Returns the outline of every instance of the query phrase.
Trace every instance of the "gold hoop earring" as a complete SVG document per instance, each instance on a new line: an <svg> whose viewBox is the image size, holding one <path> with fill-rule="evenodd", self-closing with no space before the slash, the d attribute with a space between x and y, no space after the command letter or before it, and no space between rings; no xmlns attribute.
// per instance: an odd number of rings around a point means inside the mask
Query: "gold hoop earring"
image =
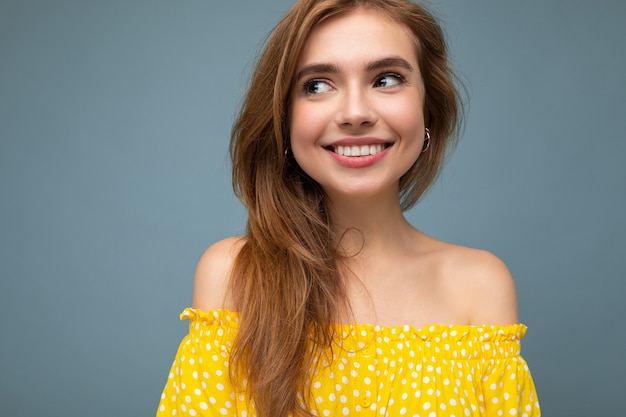
<svg viewBox="0 0 626 417"><path fill-rule="evenodd" d="M429 150L431 139L430 132L428 128L425 128L425 137L422 153L424 153Z"/></svg>

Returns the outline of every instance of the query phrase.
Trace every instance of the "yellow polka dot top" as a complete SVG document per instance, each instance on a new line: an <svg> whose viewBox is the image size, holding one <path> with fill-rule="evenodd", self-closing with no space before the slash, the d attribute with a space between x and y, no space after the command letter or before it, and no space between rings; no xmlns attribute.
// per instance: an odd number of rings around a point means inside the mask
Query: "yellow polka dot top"
<svg viewBox="0 0 626 417"><path fill-rule="evenodd" d="M434 325L419 329L408 326L387 327L363 324L339 325L338 347L322 355L311 375L312 397L308 405L316 416L417 416L421 417L518 416L522 417L539 416L540 411L535 389L527 364L520 355L520 342L527 330L523 324L496 326ZM157 416L227 416L256 417L254 406L246 394L232 386L229 377L229 351L238 328L238 314L225 310L201 311L187 308L180 317L191 320L189 334L182 340L173 364L157 410Z"/></svg>

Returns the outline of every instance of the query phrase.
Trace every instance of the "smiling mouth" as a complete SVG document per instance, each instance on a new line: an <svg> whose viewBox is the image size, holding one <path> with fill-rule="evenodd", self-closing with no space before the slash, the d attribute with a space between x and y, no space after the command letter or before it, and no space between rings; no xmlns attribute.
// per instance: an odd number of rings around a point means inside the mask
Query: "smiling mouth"
<svg viewBox="0 0 626 417"><path fill-rule="evenodd" d="M327 149L339 155L347 157L359 157L366 156L375 155L381 152L387 148L391 146L391 143L386 143L384 144L358 145L346 146L331 146L327 147Z"/></svg>

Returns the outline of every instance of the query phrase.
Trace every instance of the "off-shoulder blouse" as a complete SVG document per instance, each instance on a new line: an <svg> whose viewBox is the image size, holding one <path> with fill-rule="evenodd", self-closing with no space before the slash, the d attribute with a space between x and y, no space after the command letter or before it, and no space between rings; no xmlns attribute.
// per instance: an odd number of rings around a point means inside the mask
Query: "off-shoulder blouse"
<svg viewBox="0 0 626 417"><path fill-rule="evenodd" d="M541 416L534 384L527 364L520 354L520 342L526 331L526 326L519 324L499 326L433 325L418 329L410 326L388 327L364 324L338 324L337 347L322 354L310 376L312 398L307 402L315 416L414 416L424 417L447 416L461 417L480 416ZM157 411L157 416L230 416L255 417L254 404L245 391L232 386L229 368L229 352L238 328L238 314L227 310L202 311L195 309L185 309L180 319L190 319L189 332L182 341L168 377Z"/></svg>

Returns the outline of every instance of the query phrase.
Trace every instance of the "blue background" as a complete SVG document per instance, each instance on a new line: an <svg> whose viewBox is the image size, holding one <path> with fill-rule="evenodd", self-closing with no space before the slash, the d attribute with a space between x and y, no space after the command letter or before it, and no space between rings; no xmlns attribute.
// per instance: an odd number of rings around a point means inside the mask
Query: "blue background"
<svg viewBox="0 0 626 417"><path fill-rule="evenodd" d="M153 416L173 357L187 324L178 322L178 313L190 303L193 274L198 257L211 242L244 231L245 213L231 192L227 151L229 131L257 51L291 1L58 1L0 0L0 416ZM626 341L625 320L626 196L626 80L626 4L619 1L475 1L432 1L432 7L445 23L456 65L471 95L464 137L442 176L426 199L407 215L417 227L441 239L490 250L506 260L518 284L521 320L530 327L522 350L532 369L545 416L617 415L623 410Z"/></svg>

